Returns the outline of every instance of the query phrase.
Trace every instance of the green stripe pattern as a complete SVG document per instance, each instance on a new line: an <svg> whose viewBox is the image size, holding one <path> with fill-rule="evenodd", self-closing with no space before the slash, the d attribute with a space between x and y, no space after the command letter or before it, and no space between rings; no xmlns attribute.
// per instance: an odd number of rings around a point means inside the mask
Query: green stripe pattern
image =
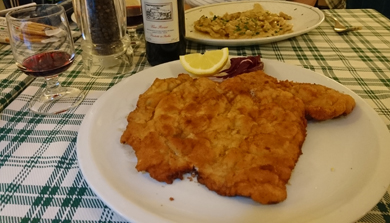
<svg viewBox="0 0 390 223"><path fill-rule="evenodd" d="M112 78L90 78L82 70L80 39L76 43L77 56L72 67L59 77L63 85L69 85L81 89L86 94L86 98L79 107L65 113L54 116L46 116L34 115L28 111L27 103L36 92L42 91L45 82L40 78L34 79L25 75L17 70L9 45L0 44L0 199L0 222L75 222L116 222L128 222L104 204L90 189L81 172L77 163L76 144L78 131L84 116L99 97L124 78L150 67L146 59L144 45L135 47L134 67L133 71L125 75ZM333 22L325 20L319 27L304 35L275 43L243 47L229 47L230 54L238 56L260 55L264 58L281 61L315 71L341 83L362 97L379 115L390 130L390 20L374 10L368 9L350 9L346 10L326 10L346 25L364 27L360 31L337 35L332 29ZM389 190L373 209L361 218L358 222L390 222L389 198ZM188 42L187 53L201 52L221 48Z"/></svg>

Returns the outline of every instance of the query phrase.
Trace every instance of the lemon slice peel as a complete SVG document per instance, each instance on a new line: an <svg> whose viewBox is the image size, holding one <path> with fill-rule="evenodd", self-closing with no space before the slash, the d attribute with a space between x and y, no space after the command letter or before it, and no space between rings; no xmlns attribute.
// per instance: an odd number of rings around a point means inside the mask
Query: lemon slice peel
<svg viewBox="0 0 390 223"><path fill-rule="evenodd" d="M180 61L185 70L190 73L195 75L202 76L210 76L217 73L223 68L228 60L229 56L229 51L227 47L221 49L215 50L206 51L204 54L196 53L180 56Z"/></svg>

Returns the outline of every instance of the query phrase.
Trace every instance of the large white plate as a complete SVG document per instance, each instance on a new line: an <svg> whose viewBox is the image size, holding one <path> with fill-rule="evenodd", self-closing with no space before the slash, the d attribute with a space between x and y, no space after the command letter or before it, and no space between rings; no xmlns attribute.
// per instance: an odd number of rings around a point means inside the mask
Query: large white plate
<svg viewBox="0 0 390 223"><path fill-rule="evenodd" d="M129 146L120 144L120 137L127 124L126 118L129 112L134 109L139 95L145 91L155 79L173 77L185 71L178 61L171 62L142 71L124 80L102 95L94 104L84 119L79 132L77 143L78 161L83 174L92 190L111 208L133 223L170 222L211 222L215 223L246 222L307 222L311 221L329 223L355 221L372 208L384 194L390 182L388 171L390 167L390 139L388 130L376 112L357 95L345 87L330 79L311 71L279 62L264 59L266 72L280 79L287 79L302 82L320 83L351 95L356 101L356 108L349 116L322 122L309 122L307 130L307 138L302 149L303 153L298 162L287 187L288 197L284 202L274 205L261 205L248 198L238 197L222 197L196 182L186 179L182 181L178 180L169 185L155 181L146 173L140 173L135 170L136 158ZM171 196L175 201L170 201Z"/></svg>
<svg viewBox="0 0 390 223"><path fill-rule="evenodd" d="M316 8L308 5L287 1L244 1L240 2L230 2L207 5L191 9L185 12L186 20L186 38L190 40L205 44L219 46L241 46L265 44L283 40L307 33L321 24L325 19L323 12ZM288 22L293 24L293 32L291 33L273 37L266 37L250 39L213 39L207 34L195 31L193 24L197 20L203 15L209 16L216 15L222 15L228 13L238 12L253 9L253 5L257 2L260 3L264 9L274 13L284 12L294 18Z"/></svg>

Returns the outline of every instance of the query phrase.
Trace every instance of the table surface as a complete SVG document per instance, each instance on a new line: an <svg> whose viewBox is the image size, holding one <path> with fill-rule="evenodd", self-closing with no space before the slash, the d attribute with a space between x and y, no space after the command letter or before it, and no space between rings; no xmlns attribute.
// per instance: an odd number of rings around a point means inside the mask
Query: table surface
<svg viewBox="0 0 390 223"><path fill-rule="evenodd" d="M123 79L150 67L146 59L143 45L135 49L134 66L132 72L111 78L92 78L83 72L81 56L80 39L76 43L77 58L71 68L60 76L61 83L81 89L87 96L80 106L65 113L54 116L45 116L35 115L28 110L27 103L37 91L42 91L45 82L40 78L34 79L17 70L9 45L0 45L0 156L0 222L127 222L103 203L88 186L78 166L76 148L78 130L85 115L97 99L109 89ZM230 54L238 56L256 55L309 69L326 76L339 82L363 98L378 114L390 130L390 20L374 10L368 9L356 9L352 10L327 10L346 25L361 26L362 30L341 35L332 31L332 21L326 20L317 28L307 34L280 42L259 46L237 47L229 47ZM389 198L389 188L378 204L357 222L390 222ZM188 42L186 53L203 52L217 47Z"/></svg>

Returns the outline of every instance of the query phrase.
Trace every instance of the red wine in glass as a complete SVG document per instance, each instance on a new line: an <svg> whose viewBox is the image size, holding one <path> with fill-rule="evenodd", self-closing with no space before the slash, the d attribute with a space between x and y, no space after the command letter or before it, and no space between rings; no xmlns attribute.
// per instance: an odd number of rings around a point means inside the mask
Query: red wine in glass
<svg viewBox="0 0 390 223"><path fill-rule="evenodd" d="M45 79L45 83L32 98L28 104L30 111L38 114L47 115L52 115L64 112L76 107L82 102L85 96L81 90L68 86L62 86L59 82L59 75L70 67L74 60L75 54L74 44L66 14L62 6L54 4L38 4L33 6L16 9L9 12L6 16L10 34L10 42L15 61L18 68L26 74L35 77Z"/></svg>
<svg viewBox="0 0 390 223"><path fill-rule="evenodd" d="M138 0L126 0L126 6L127 26L127 31L131 39L131 45L134 47L140 45L142 40L138 36L138 35L136 30L142 28L143 20L141 4L142 3Z"/></svg>
<svg viewBox="0 0 390 223"><path fill-rule="evenodd" d="M143 23L142 10L140 5L133 5L131 6L127 6L126 9L127 22L127 26L131 27L135 27L140 25Z"/></svg>
<svg viewBox="0 0 390 223"><path fill-rule="evenodd" d="M74 60L74 55L71 56L69 53L61 51L50 51L36 54L26 58L21 64L17 64L20 69L25 73L30 76L39 77L52 76L57 75L67 70L70 66Z"/></svg>

